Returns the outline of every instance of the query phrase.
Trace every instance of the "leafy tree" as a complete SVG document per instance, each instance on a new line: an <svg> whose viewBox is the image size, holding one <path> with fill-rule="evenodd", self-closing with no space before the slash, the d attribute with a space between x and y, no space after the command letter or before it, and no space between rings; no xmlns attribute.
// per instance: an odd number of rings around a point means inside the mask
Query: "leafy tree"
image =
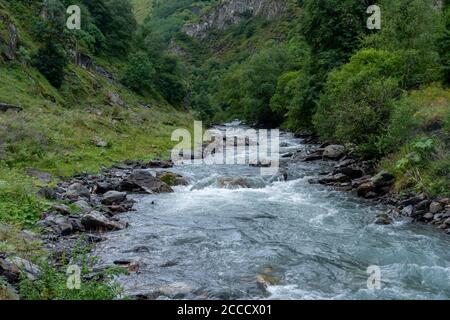
<svg viewBox="0 0 450 320"><path fill-rule="evenodd" d="M108 8L111 19L107 25L104 32L107 41L113 53L117 55L122 55L127 54L131 46L137 25L133 12L133 8L130 0L107 0L106 5Z"/></svg>
<svg viewBox="0 0 450 320"><path fill-rule="evenodd" d="M225 76L220 90L216 98L216 102L222 100L222 108L237 110L237 114L241 114L246 120L259 126L278 126L282 121L282 116L274 111L270 108L270 101L276 90L278 78L284 73L295 68L295 60L285 46L274 43L260 51L242 64L234 66Z"/></svg>
<svg viewBox="0 0 450 320"><path fill-rule="evenodd" d="M382 6L382 29L377 33L367 37L364 41L364 46L393 51L401 51L409 67L405 69L404 88L416 88L424 84L440 79L441 75L441 68L437 45L439 36L442 34L444 28L442 16L442 13L433 6L433 3L428 0L401 0L395 1L383 0L380 5Z"/></svg>
<svg viewBox="0 0 450 320"><path fill-rule="evenodd" d="M320 99L317 112L314 118L314 123L319 133L323 137L344 142L350 142L358 144L371 156L376 155L375 144L389 117L393 102L401 93L400 85L404 68L401 57L387 51L373 49L361 50L352 57L350 62L338 70L333 71L330 75L326 84L325 92Z"/></svg>
<svg viewBox="0 0 450 320"><path fill-rule="evenodd" d="M154 79L155 75L155 71L154 67L149 60L147 55L143 52L139 52L132 55L129 59L129 61L122 80L122 83L131 89L139 93L143 93L144 91L149 90L152 86Z"/></svg>
<svg viewBox="0 0 450 320"><path fill-rule="evenodd" d="M443 32L443 34L439 40L439 51L441 59L441 62L443 66L444 76L444 80L447 85L450 85L450 1L447 1L446 5L444 8L444 13L445 29Z"/></svg>
<svg viewBox="0 0 450 320"><path fill-rule="evenodd" d="M65 46L68 41L68 37L65 25L65 8L61 2L57 0L48 0L44 2L44 19L39 21L34 27L34 33L36 38L43 43L42 47L38 49L38 51L33 58L33 65L48 79L51 84L57 88L61 86L64 79L64 70L68 62L68 60Z"/></svg>

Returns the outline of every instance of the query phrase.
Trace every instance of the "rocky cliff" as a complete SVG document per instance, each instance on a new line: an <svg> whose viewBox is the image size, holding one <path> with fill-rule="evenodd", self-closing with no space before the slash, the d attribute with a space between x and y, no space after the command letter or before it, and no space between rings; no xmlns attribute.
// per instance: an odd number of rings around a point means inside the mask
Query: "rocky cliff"
<svg viewBox="0 0 450 320"><path fill-rule="evenodd" d="M19 38L18 33L16 27L7 15L5 15L0 12L0 59L13 60L16 56L16 52L19 45Z"/></svg>
<svg viewBox="0 0 450 320"><path fill-rule="evenodd" d="M206 37L207 31L213 29L224 30L231 26L236 24L246 17L250 16L254 16L262 17L268 20L273 20L280 16L286 9L286 3L282 0L221 0L219 3L204 14L199 23L191 23L184 26L183 31L191 37L202 38Z"/></svg>

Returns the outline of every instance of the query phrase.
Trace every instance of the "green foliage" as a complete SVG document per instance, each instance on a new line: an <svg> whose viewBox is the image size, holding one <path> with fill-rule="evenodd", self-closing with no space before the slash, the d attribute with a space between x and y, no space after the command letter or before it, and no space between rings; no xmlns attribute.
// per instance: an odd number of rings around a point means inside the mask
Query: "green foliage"
<svg viewBox="0 0 450 320"><path fill-rule="evenodd" d="M438 44L441 61L443 68L444 76L444 80L447 85L450 85L450 5L447 4L444 13L445 29L439 40Z"/></svg>
<svg viewBox="0 0 450 320"><path fill-rule="evenodd" d="M276 91L278 78L286 71L291 70L295 67L295 61L289 51L285 46L274 43L266 48L258 52L247 61L241 64L234 65L224 77L222 84L215 98L224 110L229 109L234 110L234 113L242 116L244 120L259 126L267 126L272 127L280 124L282 120L281 116L272 111L270 107L270 102Z"/></svg>
<svg viewBox="0 0 450 320"><path fill-rule="evenodd" d="M33 225L36 221L40 219L42 213L47 207L46 203L35 195L36 191L30 179L15 169L10 169L3 164L0 164L0 222L15 224L28 227Z"/></svg>
<svg viewBox="0 0 450 320"><path fill-rule="evenodd" d="M37 53L33 58L33 64L48 80L55 88L60 88L63 82L64 78L64 70L68 63L66 53L63 47L57 43L50 42L44 47L39 49Z"/></svg>
<svg viewBox="0 0 450 320"><path fill-rule="evenodd" d="M19 286L19 290L21 298L27 300L110 300L117 299L121 293L121 289L114 281L114 276L124 272L117 269L107 269L92 277L93 267L97 259L91 258L81 251L73 253L72 262L64 261L60 267L54 267L48 260L39 262L38 264L41 270L41 276L36 280L31 280L23 276ZM67 273L69 265L76 265L80 267L81 273L81 278L80 289L69 289L67 284L70 274Z"/></svg>
<svg viewBox="0 0 450 320"><path fill-rule="evenodd" d="M408 0L392 1L386 0L381 2L383 17L382 27L380 31L365 38L364 43L365 46L394 52L401 51L406 67L403 71L404 73L404 87L410 89L441 79L441 69L439 55L437 49L437 42L444 29L442 13L434 8L432 3L428 0Z"/></svg>
<svg viewBox="0 0 450 320"><path fill-rule="evenodd" d="M131 46L137 25L133 12L133 7L130 0L106 0L106 4L109 10L110 19L104 28L104 34L107 42L113 53L119 56L127 54Z"/></svg>
<svg viewBox="0 0 450 320"><path fill-rule="evenodd" d="M149 90L152 86L153 80L155 76L155 71L154 67L149 60L148 56L144 52L139 52L132 55L129 59L128 65L123 76L122 83L131 89L139 93L143 93L144 91Z"/></svg>
<svg viewBox="0 0 450 320"><path fill-rule="evenodd" d="M57 0L50 0L45 2L44 11L47 18L46 20L39 20L34 27L34 33L37 40L41 41L43 45L33 57L33 64L48 80L55 88L60 88L64 79L64 70L68 63L68 59L66 51L66 45L68 41L67 32L65 26L65 8L61 2Z"/></svg>
<svg viewBox="0 0 450 320"><path fill-rule="evenodd" d="M305 0L303 3L303 10L301 25L301 31L309 45L311 46L315 62L315 71L322 75L332 69L339 66L350 58L351 54L358 49L360 37L367 32L366 23L367 17L366 10L372 1L348 0Z"/></svg>
<svg viewBox="0 0 450 320"><path fill-rule="evenodd" d="M320 99L317 113L314 118L314 123L320 135L328 139L334 139L344 142L352 142L360 145L373 156L375 151L373 145L382 131L384 130L386 121L388 120L394 99L400 95L401 91L400 87L402 66L401 61L397 55L384 51L372 49L359 51L351 60L350 63L331 73L327 82L325 93Z"/></svg>

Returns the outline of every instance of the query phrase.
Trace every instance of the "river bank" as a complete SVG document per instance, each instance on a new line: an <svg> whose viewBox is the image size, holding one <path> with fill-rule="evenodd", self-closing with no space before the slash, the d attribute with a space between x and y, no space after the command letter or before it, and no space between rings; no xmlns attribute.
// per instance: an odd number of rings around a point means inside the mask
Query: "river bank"
<svg viewBox="0 0 450 320"><path fill-rule="evenodd" d="M307 152L301 152L293 155L291 158L308 162L326 160L335 162L331 170L320 171L320 177L310 180L311 183L317 183L333 187L343 191L354 193L359 197L389 206L391 209L384 213L380 214L375 223L380 224L391 224L397 218L402 217L409 218L414 223L418 222L432 225L450 235L450 199L446 197L431 197L422 192L410 192L402 194L397 193L394 188L395 176L386 170L377 171L375 162L369 161L361 161L348 155L352 150L352 146L334 145L330 143L323 143L319 146L315 146ZM307 141L314 141L313 137L306 137Z"/></svg>
<svg viewBox="0 0 450 320"><path fill-rule="evenodd" d="M433 224L448 233L449 206L447 199L429 199L423 194L396 195L392 190L393 176L386 172L377 173L372 163L358 161L346 155L348 151L344 146L325 144L319 145L308 136L296 137L282 132L281 174L265 179L258 176L258 168L254 166L220 167L206 167L196 166L174 167L170 161L128 161L96 174L79 174L60 182L56 188L43 187L39 193L42 197L59 203L46 212L37 225L42 231L41 239L55 266L60 266L62 259L69 259L75 249L81 245L100 257L101 264L94 272L100 273L108 266L117 266L125 271L127 275L117 277L130 296L141 299L200 297L211 298L274 297L288 289L280 285L288 282L289 276L283 272L286 261L264 261L261 256L251 257L260 250L271 257L270 250L281 253L297 251L299 244L291 241L306 233L302 225L309 226L324 237L351 237L346 230L370 228L360 235L369 238L375 233L371 225L385 226L406 220ZM212 289L208 279L217 277L221 261L238 265L240 260L228 260L241 247L235 247L236 242L254 247L254 252L244 254L244 260L259 261L257 270L248 270L238 282L245 288L245 296L238 291L225 289L229 284L221 275ZM272 241L262 240L260 232L266 233L281 220L294 228L283 231L295 238L281 239L275 247ZM216 261L202 281L185 272L211 264L212 260L195 257L200 249L209 251L208 246L218 246L209 253ZM14 256L1 256L0 261L2 274L14 284L18 281L19 268L14 268ZM38 266L20 259L20 266L28 266L24 271L30 276L37 277ZM323 245L310 234L307 238L313 247L300 249L300 256ZM342 227L334 219L350 219ZM315 266L327 273L324 261ZM364 198L360 204L355 196L346 196L347 192ZM229 278L236 278L235 269L231 268ZM364 219L355 226L353 219ZM344 259L339 253L334 259ZM148 280L156 273L156 280ZM379 233L386 229L374 229ZM375 205L364 204L367 200ZM345 213L339 218L334 215ZM420 230L416 235L423 237ZM325 191L331 187L334 192ZM329 229L331 224L336 230Z"/></svg>

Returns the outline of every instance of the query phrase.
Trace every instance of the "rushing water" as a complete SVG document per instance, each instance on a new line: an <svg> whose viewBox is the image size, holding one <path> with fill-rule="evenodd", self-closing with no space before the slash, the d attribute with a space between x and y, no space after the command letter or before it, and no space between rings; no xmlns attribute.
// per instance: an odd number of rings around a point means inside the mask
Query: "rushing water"
<svg viewBox="0 0 450 320"><path fill-rule="evenodd" d="M260 176L260 169L242 165L194 165L178 166L172 170L188 178L192 184L187 187L177 187L172 194L137 196L136 211L120 216L130 222L130 228L107 235L108 239L99 246L96 253L104 264L111 264L116 260L132 260L140 263L139 272L118 278L127 295L152 294L168 298L221 299L435 299L450 299L450 238L430 228L400 220L389 226L374 225L375 215L384 209L349 194L318 185L309 184L308 180L318 175L325 163L292 162L288 164L289 181L274 181ZM381 274L381 290L369 290L367 286L368 277L367 268L372 265L380 266ZM222 188L216 182L221 177L245 178L251 184L251 188ZM303 148L301 141L288 134L282 134L281 141L284 151Z"/></svg>

